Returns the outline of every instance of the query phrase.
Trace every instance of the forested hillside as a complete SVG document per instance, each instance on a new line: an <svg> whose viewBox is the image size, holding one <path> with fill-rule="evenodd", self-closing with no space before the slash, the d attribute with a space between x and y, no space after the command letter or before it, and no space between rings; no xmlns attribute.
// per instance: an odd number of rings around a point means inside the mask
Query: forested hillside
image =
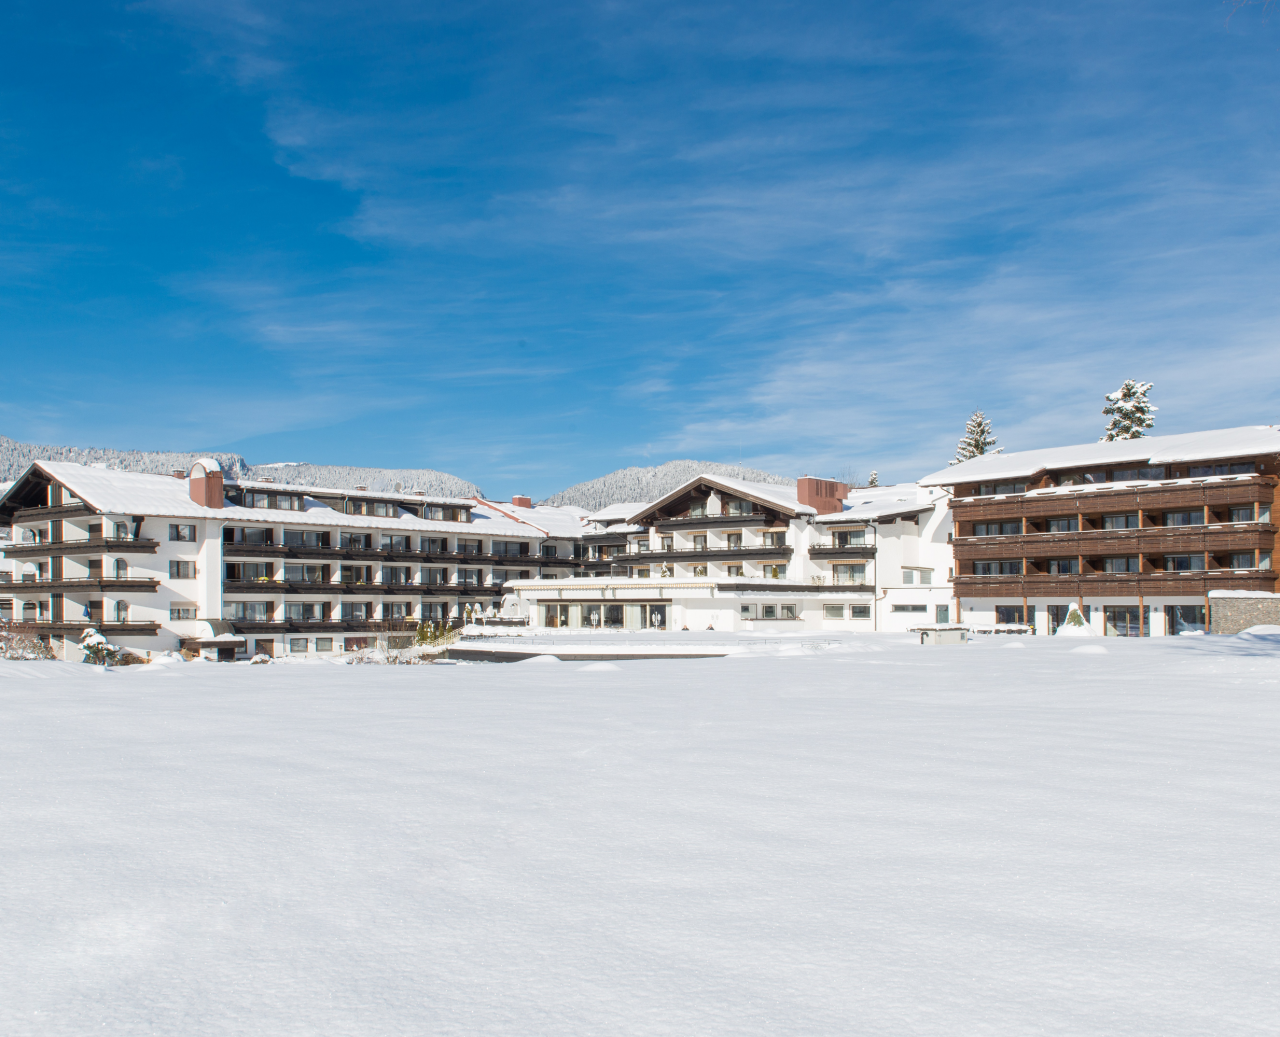
<svg viewBox="0 0 1280 1037"><path fill-rule="evenodd" d="M614 503L653 501L672 491L685 482L703 473L733 477L755 482L793 486L797 480L737 465L685 459L670 461L657 467L631 467L618 470L601 477L574 485L539 503L550 505L571 505L594 511Z"/></svg>

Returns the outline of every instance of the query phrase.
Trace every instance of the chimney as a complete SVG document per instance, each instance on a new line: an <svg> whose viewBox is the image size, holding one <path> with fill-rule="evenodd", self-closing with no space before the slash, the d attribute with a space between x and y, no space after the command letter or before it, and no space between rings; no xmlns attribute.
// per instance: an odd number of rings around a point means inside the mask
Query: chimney
<svg viewBox="0 0 1280 1037"><path fill-rule="evenodd" d="M422 497L426 497L426 491L422 490L414 490L410 491L411 495Z"/></svg>
<svg viewBox="0 0 1280 1037"><path fill-rule="evenodd" d="M259 479L260 482L265 483L274 483L275 478L270 476L264 476Z"/></svg>
<svg viewBox="0 0 1280 1037"><path fill-rule="evenodd" d="M192 500L199 505L220 510L224 505L225 495L223 481L223 474L217 461L211 458L205 458L196 462L191 468L188 481L189 493Z"/></svg>
<svg viewBox="0 0 1280 1037"><path fill-rule="evenodd" d="M532 508L533 503L530 497L513 495L511 500L511 504L513 507L524 508Z"/></svg>
<svg viewBox="0 0 1280 1037"><path fill-rule="evenodd" d="M187 471L179 469L175 469L170 472L172 476L177 479L185 479L187 476Z"/></svg>
<svg viewBox="0 0 1280 1037"><path fill-rule="evenodd" d="M369 486L365 485L356 485L355 488L356 491L367 491Z"/></svg>
<svg viewBox="0 0 1280 1037"><path fill-rule="evenodd" d="M843 500L849 495L849 487L844 483L804 476L797 480L797 498L799 503L814 508L818 514L830 514L843 510Z"/></svg>

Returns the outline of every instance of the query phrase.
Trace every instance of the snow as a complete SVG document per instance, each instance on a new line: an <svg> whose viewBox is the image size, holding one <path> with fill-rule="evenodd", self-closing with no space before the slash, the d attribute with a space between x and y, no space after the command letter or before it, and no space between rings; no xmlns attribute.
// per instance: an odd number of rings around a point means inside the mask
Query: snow
<svg viewBox="0 0 1280 1037"><path fill-rule="evenodd" d="M1220 589L1222 590L1210 590L1208 594L1209 598L1273 598L1280 597L1280 594L1262 591Z"/></svg>
<svg viewBox="0 0 1280 1037"><path fill-rule="evenodd" d="M790 515L817 515L816 509L806 505L799 504L795 485L784 486L743 480L727 476L702 473L686 482L651 504L642 506L626 518L629 523L638 523L651 511L678 497L690 488L699 484L706 484L734 495L777 508Z"/></svg>
<svg viewBox="0 0 1280 1037"><path fill-rule="evenodd" d="M931 474L920 480L922 486L954 485L960 482L982 482L1031 476L1043 470L1094 466L1105 467L1120 464L1166 465L1180 462L1222 459L1280 452L1280 427L1267 425L1242 427L1109 442L1099 442L1019 452L982 455Z"/></svg>
<svg viewBox="0 0 1280 1037"><path fill-rule="evenodd" d="M1163 1035L1273 1033L1280 1002L1274 971L1280 814L1275 745L1280 733L1280 646L1274 638L1107 639L1107 655L1076 654L1071 641L1029 637L1012 653L995 637L960 646L920 646L912 635L789 641L726 660L615 663L611 670L550 663L402 667L156 664L109 671L63 663L0 663L0 822L7 837L0 861L0 1031L8 1035L264 1034Z"/></svg>
<svg viewBox="0 0 1280 1037"><path fill-rule="evenodd" d="M607 506L589 515L588 520L599 524L606 525L623 522L633 515L647 511L651 506L651 502L622 502Z"/></svg>

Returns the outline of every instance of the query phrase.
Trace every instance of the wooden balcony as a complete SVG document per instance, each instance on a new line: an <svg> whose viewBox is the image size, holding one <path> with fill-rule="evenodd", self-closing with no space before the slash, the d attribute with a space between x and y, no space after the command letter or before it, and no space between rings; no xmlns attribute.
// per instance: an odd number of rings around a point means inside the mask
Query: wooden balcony
<svg viewBox="0 0 1280 1037"><path fill-rule="evenodd" d="M1140 554L1157 557L1167 554L1200 553L1220 554L1273 549L1277 527L1273 524L1236 523L1189 526L1160 527L1120 530L1086 530L1079 532L955 538L952 548L957 562L966 561L1029 558L1130 556Z"/></svg>
<svg viewBox="0 0 1280 1037"><path fill-rule="evenodd" d="M84 578L29 580L0 584L0 593L7 589L20 596L28 594L51 591L59 592L94 591L122 591L148 593L157 591L159 584L159 579L107 577L103 578Z"/></svg>
<svg viewBox="0 0 1280 1037"><path fill-rule="evenodd" d="M989 576L958 575L951 581L956 597L997 598L1080 598L1159 596L1187 596L1202 597L1212 590L1276 591L1275 570L1238 570L1216 569L1183 572L1115 573L1057 576L1053 575Z"/></svg>
<svg viewBox="0 0 1280 1037"><path fill-rule="evenodd" d="M90 538L78 540L66 540L54 542L6 544L3 551L5 558L43 558L61 556L133 553L156 553L159 541L149 539L115 538Z"/></svg>
<svg viewBox="0 0 1280 1037"><path fill-rule="evenodd" d="M1113 489L1036 495L1010 495L1000 498L957 499L951 502L954 520L958 523L1016 519L1023 517L1034 519L1075 515L1095 516L1141 510L1157 512L1183 510L1207 507L1214 510L1254 503L1273 503L1276 481L1274 476L1253 476L1234 480L1189 483L1147 484L1127 488L1122 484Z"/></svg>
<svg viewBox="0 0 1280 1037"><path fill-rule="evenodd" d="M30 628L36 636L68 636L81 637L86 629L93 628L108 639L123 636L153 636L159 633L160 623L147 621L107 622L97 617L86 619L56 622L24 619L14 621L15 627Z"/></svg>

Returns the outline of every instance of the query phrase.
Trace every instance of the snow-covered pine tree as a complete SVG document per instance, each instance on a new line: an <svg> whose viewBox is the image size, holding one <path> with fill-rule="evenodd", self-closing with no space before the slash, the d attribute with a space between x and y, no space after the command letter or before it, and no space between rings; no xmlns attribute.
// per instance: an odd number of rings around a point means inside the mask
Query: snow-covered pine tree
<svg viewBox="0 0 1280 1037"><path fill-rule="evenodd" d="M967 422L964 435L959 442L954 460L950 464L958 464L971 458L989 453L1000 453L1004 448L995 446L998 440L992 433L991 423L982 411L976 411Z"/></svg>
<svg viewBox="0 0 1280 1037"><path fill-rule="evenodd" d="M1146 431L1154 426L1153 412L1159 409L1148 401L1146 395L1153 387L1153 383L1143 382L1127 379L1118 391L1105 395L1107 403L1101 412L1110 418L1104 434L1099 441L1129 440L1143 438Z"/></svg>
<svg viewBox="0 0 1280 1037"><path fill-rule="evenodd" d="M878 472L875 470L871 470L867 486L872 487L878 486Z"/></svg>

